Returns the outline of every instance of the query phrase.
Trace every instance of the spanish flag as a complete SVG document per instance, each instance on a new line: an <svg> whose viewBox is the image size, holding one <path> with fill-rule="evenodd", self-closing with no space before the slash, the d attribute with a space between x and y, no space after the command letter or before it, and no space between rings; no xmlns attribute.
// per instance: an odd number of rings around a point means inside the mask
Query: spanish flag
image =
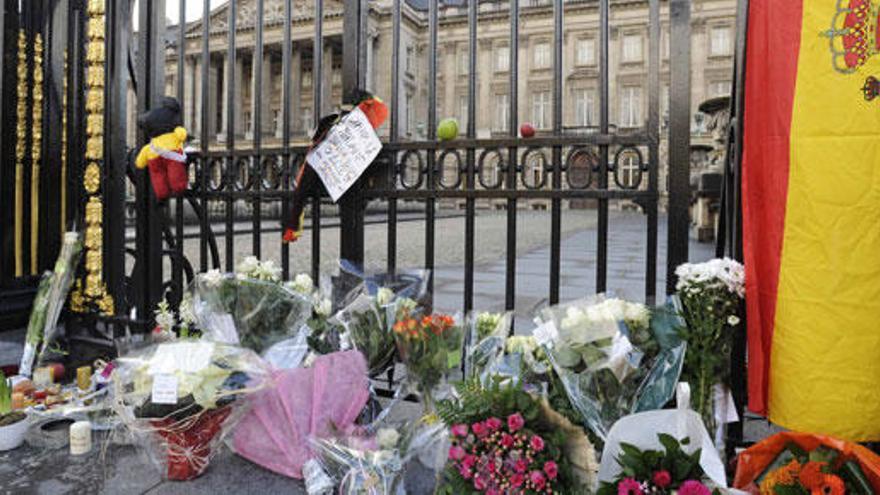
<svg viewBox="0 0 880 495"><path fill-rule="evenodd" d="M880 0L751 0L749 7L746 68L742 178L748 321L749 407L779 425L794 430L831 435L854 441L880 441L880 82Z"/></svg>

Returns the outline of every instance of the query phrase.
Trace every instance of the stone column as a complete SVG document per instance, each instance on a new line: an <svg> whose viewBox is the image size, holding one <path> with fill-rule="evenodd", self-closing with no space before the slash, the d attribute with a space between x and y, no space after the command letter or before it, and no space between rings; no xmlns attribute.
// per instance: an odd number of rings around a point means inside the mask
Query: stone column
<svg viewBox="0 0 880 495"><path fill-rule="evenodd" d="M373 69L374 61L374 56L373 52L374 48L374 42L378 34L374 33L370 33L367 37L366 66L366 90L375 93L374 73Z"/></svg>
<svg viewBox="0 0 880 495"><path fill-rule="evenodd" d="M478 72L481 77L477 77L477 103L479 111L477 113L477 129L478 137L489 137L493 126L496 112L495 107L495 99L494 95L491 91L491 83L494 77L493 52L493 46L491 40L479 40L478 45L477 60Z"/></svg>
<svg viewBox="0 0 880 495"><path fill-rule="evenodd" d="M242 89L244 73L243 64L243 57L241 53L237 53L235 57L234 74L233 100L234 124L234 131L236 136L242 136L244 132L244 127L243 110L244 106Z"/></svg>
<svg viewBox="0 0 880 495"><path fill-rule="evenodd" d="M261 128L263 135L272 134L276 131L273 126L274 118L273 106L270 104L273 100L272 59L272 54L268 46L264 46L262 72L262 85L260 89L261 98L258 102L261 106L262 119Z"/></svg>
<svg viewBox="0 0 880 495"><path fill-rule="evenodd" d="M220 87L218 87L219 76L218 72L222 67L218 68L218 64L209 58L207 67L208 75L208 87L203 89L208 90L208 107L207 111L208 117L206 123L208 136L214 135L218 132L217 113L217 109L222 108L220 97Z"/></svg>
<svg viewBox="0 0 880 495"><path fill-rule="evenodd" d="M225 53L224 53L218 67L221 72L220 76L222 83L220 88L218 88L218 98L217 98L221 124L218 137L218 141L225 142L228 128L228 112L226 106L227 96L229 89L228 65L229 61Z"/></svg>
<svg viewBox="0 0 880 495"><path fill-rule="evenodd" d="M321 117L333 111L334 106L341 102L332 101L333 93L332 75L333 73L333 47L325 37L325 44L323 48L323 55L322 68L323 74L321 75L322 107L319 114ZM316 82L313 79L313 84Z"/></svg>
<svg viewBox="0 0 880 495"><path fill-rule="evenodd" d="M291 82L290 86L291 90L291 94L290 103L291 133L295 136L304 131L301 118L302 102L305 96L302 92L302 46L298 43L293 43L291 50L290 74Z"/></svg>
<svg viewBox="0 0 880 495"><path fill-rule="evenodd" d="M195 70L196 59L187 55L184 60L184 73L183 71L184 82L183 101L181 102L184 115L184 126L190 134L193 132L195 123L194 112L196 103L194 95L194 89L196 85Z"/></svg>

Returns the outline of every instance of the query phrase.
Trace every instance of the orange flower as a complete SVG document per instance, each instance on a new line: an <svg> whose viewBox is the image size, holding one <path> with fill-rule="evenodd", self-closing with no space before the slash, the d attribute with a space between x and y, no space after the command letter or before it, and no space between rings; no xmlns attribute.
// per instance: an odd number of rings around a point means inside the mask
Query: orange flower
<svg viewBox="0 0 880 495"><path fill-rule="evenodd" d="M788 464L768 474L760 484L760 491L761 495L775 495L774 487L778 485L792 485L796 484L801 470L801 464L795 459Z"/></svg>
<svg viewBox="0 0 880 495"><path fill-rule="evenodd" d="M813 461L805 464L798 475L798 480L802 486L808 490L814 490L822 486L825 476L824 471L827 463Z"/></svg>
<svg viewBox="0 0 880 495"><path fill-rule="evenodd" d="M819 487L811 490L811 495L845 495L846 491L846 487L844 481L836 475L830 474L825 474L823 480L823 481Z"/></svg>

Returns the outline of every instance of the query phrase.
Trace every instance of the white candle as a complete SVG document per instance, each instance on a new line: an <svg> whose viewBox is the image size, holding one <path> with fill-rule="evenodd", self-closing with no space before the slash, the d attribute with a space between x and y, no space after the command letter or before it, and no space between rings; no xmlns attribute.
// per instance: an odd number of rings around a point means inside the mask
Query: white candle
<svg viewBox="0 0 880 495"><path fill-rule="evenodd" d="M70 455L82 455L88 453L91 449L91 423L88 421L77 421L70 426Z"/></svg>

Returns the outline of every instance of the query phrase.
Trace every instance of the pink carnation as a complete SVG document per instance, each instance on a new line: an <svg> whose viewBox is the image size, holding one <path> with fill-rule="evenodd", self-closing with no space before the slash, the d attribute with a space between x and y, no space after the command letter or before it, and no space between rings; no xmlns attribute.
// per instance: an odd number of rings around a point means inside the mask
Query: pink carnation
<svg viewBox="0 0 880 495"><path fill-rule="evenodd" d="M466 437L468 434L468 426L465 424L457 424L452 426L451 431L452 435L458 437Z"/></svg>
<svg viewBox="0 0 880 495"><path fill-rule="evenodd" d="M535 470L530 473L529 479L534 486L539 490L543 489L546 482L546 479L543 473L540 471Z"/></svg>
<svg viewBox="0 0 880 495"><path fill-rule="evenodd" d="M476 458L475 456L471 454L466 454L468 455L465 455L462 461L462 466L467 467L465 468L470 468L474 466L476 462Z"/></svg>
<svg viewBox="0 0 880 495"><path fill-rule="evenodd" d="M654 473L652 477L653 484L660 488L664 488L668 487L671 483L671 474L666 470L659 470Z"/></svg>
<svg viewBox="0 0 880 495"><path fill-rule="evenodd" d="M471 425L471 429L476 436L481 438L487 435L489 432L485 425L481 422L477 422Z"/></svg>
<svg viewBox="0 0 880 495"><path fill-rule="evenodd" d="M511 415L507 419L508 427L510 431L515 432L523 428L525 424L525 421L521 414L516 413Z"/></svg>
<svg viewBox="0 0 880 495"><path fill-rule="evenodd" d="M618 495L643 495L641 485L638 481L633 478L626 478L618 483Z"/></svg>
<svg viewBox="0 0 880 495"><path fill-rule="evenodd" d="M524 474L516 473L510 476L510 482L513 487L518 488L524 483L525 479L523 475Z"/></svg>
<svg viewBox="0 0 880 495"><path fill-rule="evenodd" d="M679 487L678 492L679 495L711 495L711 490L699 481L693 480L686 481Z"/></svg>
<svg viewBox="0 0 880 495"><path fill-rule="evenodd" d="M494 488L490 488L486 491L486 495L501 495L501 492Z"/></svg>
<svg viewBox="0 0 880 495"><path fill-rule="evenodd" d="M482 477L478 476L474 478L473 484L475 489L479 491L480 491L484 490L487 486L486 480Z"/></svg>
<svg viewBox="0 0 880 495"><path fill-rule="evenodd" d="M501 445L506 448L510 448L514 445L515 441L514 437L506 433L505 432L502 436L501 441Z"/></svg>
<svg viewBox="0 0 880 495"><path fill-rule="evenodd" d="M464 458L465 454L465 450L459 446L455 445L450 447L448 455L449 459L460 460Z"/></svg>
<svg viewBox="0 0 880 495"><path fill-rule="evenodd" d="M485 426L492 432L496 431L501 428L503 423L499 418L495 417L489 417L485 422Z"/></svg>
<svg viewBox="0 0 880 495"><path fill-rule="evenodd" d="M551 460L544 463L543 469L548 478L552 480L558 476L558 465L553 461Z"/></svg>
<svg viewBox="0 0 880 495"><path fill-rule="evenodd" d="M462 477L463 478L467 480L467 479L471 479L472 475L472 470L467 467L463 465L459 467L459 472Z"/></svg>
<svg viewBox="0 0 880 495"><path fill-rule="evenodd" d="M514 467L514 471L518 473L524 473L528 470L528 464L524 459L520 459L515 462Z"/></svg>
<svg viewBox="0 0 880 495"><path fill-rule="evenodd" d="M533 435L530 440L530 446L533 450L537 452L541 452L545 447L545 443L543 439L537 435Z"/></svg>

